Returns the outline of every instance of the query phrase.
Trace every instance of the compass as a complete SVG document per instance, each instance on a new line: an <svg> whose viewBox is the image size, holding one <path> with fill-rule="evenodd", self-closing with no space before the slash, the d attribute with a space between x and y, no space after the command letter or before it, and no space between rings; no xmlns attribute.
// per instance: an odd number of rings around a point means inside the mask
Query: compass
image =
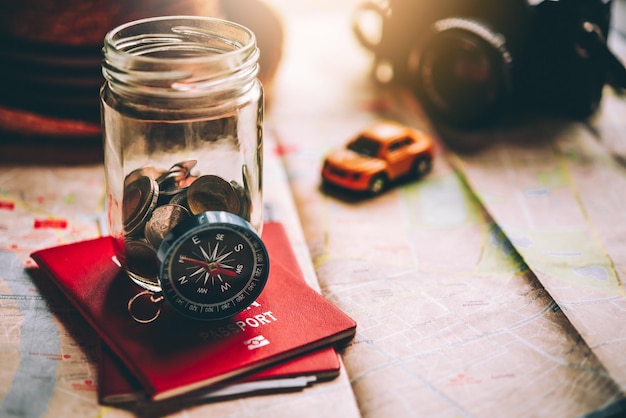
<svg viewBox="0 0 626 418"><path fill-rule="evenodd" d="M251 225L241 217L225 211L210 211L197 214L178 225L165 237L158 250L157 255L160 262L159 281L164 298L175 310L191 318L203 320L217 320L231 317L244 309L254 302L264 288L269 272L269 259L264 243Z"/></svg>

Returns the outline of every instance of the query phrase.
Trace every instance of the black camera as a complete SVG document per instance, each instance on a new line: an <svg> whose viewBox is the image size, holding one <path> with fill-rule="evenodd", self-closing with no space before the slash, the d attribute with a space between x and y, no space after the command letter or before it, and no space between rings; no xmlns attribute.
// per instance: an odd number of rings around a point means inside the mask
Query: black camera
<svg viewBox="0 0 626 418"><path fill-rule="evenodd" d="M385 82L398 82L411 87L431 117L446 124L462 127L477 127L491 121L504 110L528 111L557 114L575 118L586 118L598 108L605 83L621 89L626 87L626 69L607 46L611 14L612 0L389 0L384 4L369 2L362 4L355 19L354 31L360 42L375 54L375 78ZM380 38L375 40L366 34L362 24L363 13L374 12L381 21Z"/></svg>

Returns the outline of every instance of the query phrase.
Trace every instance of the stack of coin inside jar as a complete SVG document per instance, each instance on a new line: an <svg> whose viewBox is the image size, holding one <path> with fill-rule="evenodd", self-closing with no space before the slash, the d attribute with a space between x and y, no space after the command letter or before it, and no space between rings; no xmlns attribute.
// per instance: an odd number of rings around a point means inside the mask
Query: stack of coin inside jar
<svg viewBox="0 0 626 418"><path fill-rule="evenodd" d="M125 264L132 275L148 287L159 288L157 251L164 238L174 227L193 215L207 211L225 211L238 215L248 221L250 220L251 202L247 181L247 167L243 164L242 169L243 186L234 180L230 182L214 174L195 176L192 171L197 160L186 160L174 164L167 170L146 166L133 171L125 177L122 212L124 226Z"/></svg>
<svg viewBox="0 0 626 418"><path fill-rule="evenodd" d="M104 39L103 73L106 81L101 90L101 101L106 177L109 234L113 237L116 256L131 280L148 291L160 292L160 249L169 232L185 226L184 221L204 212L225 212L238 216L260 234L263 222L262 173L264 90L258 78L259 52L254 33L250 29L229 21L207 17L183 16L160 16L126 23L110 31Z"/></svg>

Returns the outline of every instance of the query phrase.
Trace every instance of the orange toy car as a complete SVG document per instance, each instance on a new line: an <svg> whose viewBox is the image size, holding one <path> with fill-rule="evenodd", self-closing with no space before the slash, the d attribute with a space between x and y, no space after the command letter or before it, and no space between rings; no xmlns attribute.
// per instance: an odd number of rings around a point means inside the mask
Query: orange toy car
<svg viewBox="0 0 626 418"><path fill-rule="evenodd" d="M433 143L430 137L418 130L390 121L379 121L360 133L348 142L345 147L332 152L325 158L322 170L322 178L324 183L331 183L346 189L368 192L372 194L378 194L385 190L392 181L407 176L421 177L431 170L433 157Z"/></svg>

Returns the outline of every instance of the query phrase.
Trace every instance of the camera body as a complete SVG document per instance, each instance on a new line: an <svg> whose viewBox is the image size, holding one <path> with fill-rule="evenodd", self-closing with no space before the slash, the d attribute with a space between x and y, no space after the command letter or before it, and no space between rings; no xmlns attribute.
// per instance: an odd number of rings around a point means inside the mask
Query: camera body
<svg viewBox="0 0 626 418"><path fill-rule="evenodd" d="M611 0L424 0L420 1L388 0L386 6L371 2L362 5L360 12L376 12L382 21L379 42L371 42L355 24L355 33L362 44L375 53L375 74L387 73L385 81L399 82L412 88L431 117L447 124L463 127L483 126L504 110L545 112L583 119L594 112L599 105L604 84L616 81L626 86L626 70L609 50L607 44L611 13Z"/></svg>

